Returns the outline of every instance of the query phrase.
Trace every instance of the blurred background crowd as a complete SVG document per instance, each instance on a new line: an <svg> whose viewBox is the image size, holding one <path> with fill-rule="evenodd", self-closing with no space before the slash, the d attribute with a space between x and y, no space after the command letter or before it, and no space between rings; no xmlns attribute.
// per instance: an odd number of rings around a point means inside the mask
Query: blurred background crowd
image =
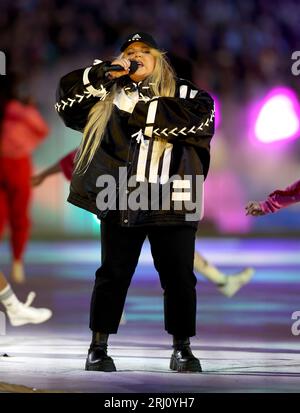
<svg viewBox="0 0 300 413"><path fill-rule="evenodd" d="M34 162L36 171L45 168L79 144L80 134L65 128L54 111L56 86L61 76L74 69L90 65L95 58L109 58L117 55L120 42L129 33L140 30L151 33L161 47L173 56L190 61L192 70L190 76L197 86L207 90L215 97L218 111L218 125L212 145L212 165L206 184L206 199L205 216L200 234L212 235L219 234L272 234L291 235L300 233L300 207L296 205L277 214L260 218L246 217L244 207L250 199L263 199L276 188L283 188L300 178L300 125L290 135L283 138L265 140L253 133L254 125L263 107L270 92L279 87L289 88L294 94L294 116L298 116L300 76L293 75L291 69L293 62L291 58L293 52L300 49L300 2L296 0L171 0L152 0L148 2L135 0L19 0L13 1L1 0L0 27L0 48L9 58L11 70L17 72L21 80L20 94L33 96L50 128L49 138L35 151ZM35 190L32 206L33 236L98 236L98 224L92 216L66 203L68 184L61 176L55 176ZM275 129L279 118L288 123L292 115L284 104L278 112L264 114L265 118ZM185 63L177 72L182 75L189 63Z"/></svg>
<svg viewBox="0 0 300 413"><path fill-rule="evenodd" d="M22 72L35 72L47 66L54 68L58 61L76 56L80 62L81 56L114 55L118 49L118 41L129 33L138 29L153 33L161 45L168 51L193 61L196 79L218 93L252 95L253 86L284 81L289 73L291 51L298 49L300 32L300 3L296 0L279 1L255 0L154 0L147 2L136 0L72 0L21 0L17 1L1 0L2 13L0 18L1 36L1 47L10 51L14 65ZM297 81L291 77L290 82Z"/></svg>

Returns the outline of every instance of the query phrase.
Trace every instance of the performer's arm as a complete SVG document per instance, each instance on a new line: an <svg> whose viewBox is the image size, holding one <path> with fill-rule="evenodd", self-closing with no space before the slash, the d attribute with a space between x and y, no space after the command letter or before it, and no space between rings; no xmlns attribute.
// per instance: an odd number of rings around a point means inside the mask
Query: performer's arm
<svg viewBox="0 0 300 413"><path fill-rule="evenodd" d="M98 63L90 67L76 70L64 76L60 82L57 91L57 100L55 107L59 115L67 126L78 131L83 131L88 118L89 110L100 100L105 100L111 88L115 81L106 77L104 67L111 62L104 62Z"/></svg>
<svg viewBox="0 0 300 413"><path fill-rule="evenodd" d="M37 186L43 183L45 179L52 175L59 173L63 173L65 177L67 180L71 180L72 173L74 168L74 161L77 150L74 150L61 159L57 162L44 170L38 174L33 176L31 180L32 186Z"/></svg>
<svg viewBox="0 0 300 413"><path fill-rule="evenodd" d="M31 181L31 185L34 186L38 186L44 182L44 180L50 176L61 172L61 170L59 162L58 162L54 164L40 172L40 173L33 176L32 175Z"/></svg>
<svg viewBox="0 0 300 413"><path fill-rule="evenodd" d="M65 178L70 181L72 176L73 170L74 170L75 158L77 151L77 149L69 153L59 161L59 165L62 173L63 173Z"/></svg>
<svg viewBox="0 0 300 413"><path fill-rule="evenodd" d="M265 201L250 201L246 207L247 215L252 215L254 216L263 215L276 212L283 208L287 207L295 203L300 202L300 180L282 190L276 190L269 195Z"/></svg>

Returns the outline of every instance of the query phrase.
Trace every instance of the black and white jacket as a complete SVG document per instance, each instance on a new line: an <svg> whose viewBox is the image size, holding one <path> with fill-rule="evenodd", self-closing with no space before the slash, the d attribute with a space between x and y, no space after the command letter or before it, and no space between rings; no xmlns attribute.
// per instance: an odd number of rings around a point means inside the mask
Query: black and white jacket
<svg viewBox="0 0 300 413"><path fill-rule="evenodd" d="M56 110L67 126L82 132L87 122L90 109L100 100L105 100L111 91L113 84L117 81L117 92L113 101L113 109L100 145L86 172L82 175L73 173L68 200L72 204L92 212L102 219L110 216L109 211L116 208L120 210L121 225L126 226L151 225L176 225L180 224L197 226L201 213L202 198L196 195L202 192L202 183L208 173L210 158L210 142L214 132L214 101L207 92L200 90L189 81L182 79L176 79L176 97L158 97L152 95L150 85L145 81L135 84L127 75L116 80L106 79L104 68L109 62L95 61L93 66L71 72L62 78L58 88ZM104 207L102 195L105 191L100 179L108 175L116 179L115 191L110 188L105 199L107 202ZM142 197L149 200L148 208L140 202ZM186 219L188 213L194 212L193 219ZM128 201L135 199L135 207ZM169 191L163 191L168 185ZM123 202L120 208L121 197Z"/></svg>

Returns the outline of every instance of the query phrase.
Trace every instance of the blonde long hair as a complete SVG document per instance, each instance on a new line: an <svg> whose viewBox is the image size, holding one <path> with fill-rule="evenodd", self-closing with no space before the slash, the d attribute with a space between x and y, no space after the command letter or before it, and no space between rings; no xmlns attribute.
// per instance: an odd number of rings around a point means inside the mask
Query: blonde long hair
<svg viewBox="0 0 300 413"><path fill-rule="evenodd" d="M112 112L114 98L117 92L117 86L114 85L105 100L97 102L91 109L88 116L88 120L83 132L83 136L75 158L76 167L75 168L75 172L79 174L84 174L93 158L100 144L106 127ZM151 48L150 52L156 59L154 70L150 76L146 79L145 84L149 86L154 96L174 97L176 87L175 74L166 57L164 52ZM122 53L119 57L120 58L124 57Z"/></svg>

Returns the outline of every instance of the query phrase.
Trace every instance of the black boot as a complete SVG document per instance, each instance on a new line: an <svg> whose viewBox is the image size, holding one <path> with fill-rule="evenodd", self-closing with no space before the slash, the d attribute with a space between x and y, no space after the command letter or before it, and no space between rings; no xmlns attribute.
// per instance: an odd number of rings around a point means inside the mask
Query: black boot
<svg viewBox="0 0 300 413"><path fill-rule="evenodd" d="M109 372L116 371L116 367L115 367L113 359L107 355L107 346L108 334L97 332L93 332L93 336L86 361L85 370L92 371L100 371Z"/></svg>
<svg viewBox="0 0 300 413"><path fill-rule="evenodd" d="M179 339L173 336L173 346L174 350L170 362L170 369L180 372L202 372L200 361L193 355L190 347L190 343L189 338Z"/></svg>

